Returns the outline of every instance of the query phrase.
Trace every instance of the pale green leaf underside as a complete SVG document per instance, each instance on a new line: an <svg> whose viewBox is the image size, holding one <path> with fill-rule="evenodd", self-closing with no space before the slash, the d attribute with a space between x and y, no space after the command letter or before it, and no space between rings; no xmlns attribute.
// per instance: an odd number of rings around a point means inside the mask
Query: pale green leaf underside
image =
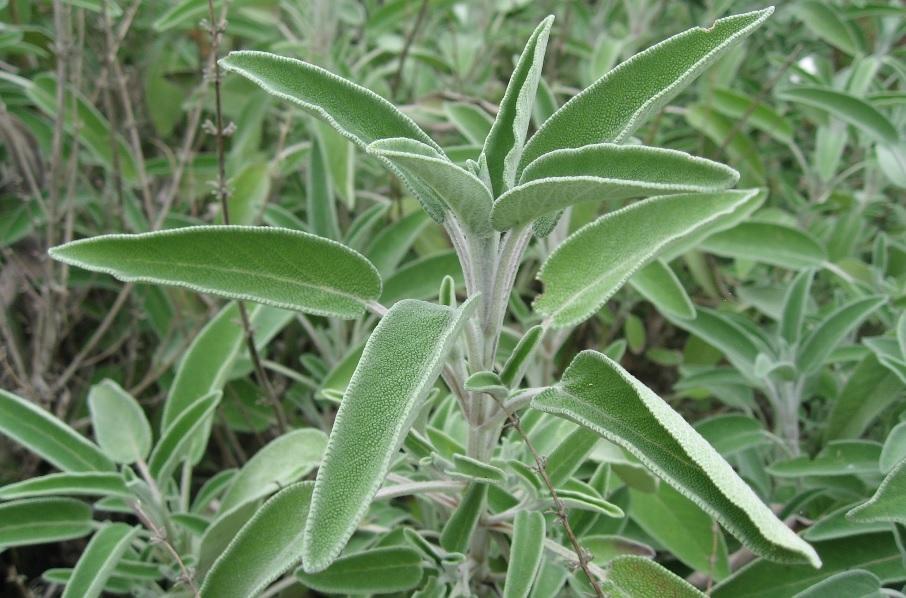
<svg viewBox="0 0 906 598"><path fill-rule="evenodd" d="M381 320L368 340L361 359L344 394L317 478L312 501L312 515L305 530L303 550L305 571L320 572L335 559L351 536L381 484L393 458L409 428L417 405L429 392L460 329L474 307L474 302L469 300L456 310L415 300L404 300L395 304Z"/></svg>
<svg viewBox="0 0 906 598"><path fill-rule="evenodd" d="M114 523L105 526L93 536L78 561L63 593L63 598L95 598L100 596L108 579L113 575L114 568L139 530L123 523Z"/></svg>
<svg viewBox="0 0 906 598"><path fill-rule="evenodd" d="M0 432L63 471L77 472L100 471L112 471L115 467L98 446L86 439L53 415L30 402L4 390L0 390Z"/></svg>
<svg viewBox="0 0 906 598"><path fill-rule="evenodd" d="M617 66L568 102L550 117L527 143L520 164L523 167L542 155L556 149L577 147L598 142L622 142L643 123L645 119L665 105L706 68L725 52L750 34L773 12L773 7L763 10L718 19L711 27L690 29L641 52Z"/></svg>
<svg viewBox="0 0 906 598"><path fill-rule="evenodd" d="M515 516L513 540L508 563L503 598L524 598L528 596L541 563L546 529L545 518L540 512L526 511L521 511Z"/></svg>
<svg viewBox="0 0 906 598"><path fill-rule="evenodd" d="M754 221L742 223L735 227L718 233L703 241L701 249L720 256L751 260L785 268L798 269L819 267L826 259L825 248L811 235L796 228L775 223Z"/></svg>
<svg viewBox="0 0 906 598"><path fill-rule="evenodd" d="M534 303L535 310L548 317L555 327L564 327L576 324L591 316L640 268L675 245L683 244L684 238L706 231L713 232L713 227L725 223L721 217L730 214L758 195L757 189L701 194L670 195L638 202L624 209L609 213L577 231L555 250L541 268L538 277L544 284L544 292Z"/></svg>
<svg viewBox="0 0 906 598"><path fill-rule="evenodd" d="M380 296L381 282L377 271L363 256L341 244L303 232L267 227L199 226L135 235L108 235L76 241L50 249L49 254L57 260L90 270L108 273L121 280L180 286L229 298L247 300L324 316L353 319L363 314L366 303Z"/></svg>
<svg viewBox="0 0 906 598"><path fill-rule="evenodd" d="M789 562L808 561L817 567L821 563L814 550L779 520L714 449L677 413L651 391L609 358L593 351L584 351L577 356L564 374L560 383L533 399L533 408L567 418L591 429L630 452L651 470L701 507L755 553L774 560Z"/></svg>
<svg viewBox="0 0 906 598"><path fill-rule="evenodd" d="M152 437L151 427L139 403L114 381L107 379L91 388L88 398L88 402L94 435L103 451L115 462L129 464L146 458L151 449Z"/></svg>
<svg viewBox="0 0 906 598"><path fill-rule="evenodd" d="M500 231L529 223L538 218L584 201L616 201L628 198L687 192L701 192L718 191L734 185L740 177L736 171L721 164L674 150L641 146L623 146L605 143L586 146L576 149L555 150L532 162L522 174L519 185L509 190L495 201L492 216L494 227Z"/></svg>

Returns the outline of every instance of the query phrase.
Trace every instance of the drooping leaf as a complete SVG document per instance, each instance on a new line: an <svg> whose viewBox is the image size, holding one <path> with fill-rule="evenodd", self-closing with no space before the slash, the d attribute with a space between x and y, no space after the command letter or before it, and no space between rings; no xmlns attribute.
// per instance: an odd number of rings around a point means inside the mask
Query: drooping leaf
<svg viewBox="0 0 906 598"><path fill-rule="evenodd" d="M499 231L527 224L539 218L584 201L616 201L628 198L687 192L705 192L718 191L734 185L738 179L738 173L727 166L675 150L641 146L625 146L603 143L572 149L556 150L544 155L527 166L521 175L520 184L503 194L495 201L492 216L494 227Z"/></svg>
<svg viewBox="0 0 906 598"><path fill-rule="evenodd" d="M869 103L861 99L847 93L827 88L813 87L794 87L783 90L779 95L782 99L800 103L823 110L844 121L854 126L874 140L886 143L896 143L900 138L896 128L886 117Z"/></svg>
<svg viewBox="0 0 906 598"><path fill-rule="evenodd" d="M694 305L673 270L661 260L655 260L637 271L629 280L629 284L663 313L668 313L678 318L685 319L693 319L696 315L696 309Z"/></svg>
<svg viewBox="0 0 906 598"><path fill-rule="evenodd" d="M796 357L796 364L799 369L805 372L809 372L819 368L837 345L842 341L845 336L858 327L865 318L886 302L886 298L879 296L871 296L854 300L840 307L829 314L804 338Z"/></svg>
<svg viewBox="0 0 906 598"><path fill-rule="evenodd" d="M171 474L180 461L191 457L190 450L196 440L196 435L208 425L209 420L220 401L222 395L222 391L215 391L209 394L199 398L179 415L166 430L153 449L148 464L148 468L152 476L159 482L165 481Z"/></svg>
<svg viewBox="0 0 906 598"><path fill-rule="evenodd" d="M695 320L675 320L677 324L721 351L727 358L742 374L750 376L754 369L754 365L760 350L758 343L740 324L718 311L707 308L698 307Z"/></svg>
<svg viewBox="0 0 906 598"><path fill-rule="evenodd" d="M461 477L466 479L484 483L504 484L506 479L506 475L504 471L495 466L461 454L453 454L453 461L455 469L446 473L452 477Z"/></svg>
<svg viewBox="0 0 906 598"><path fill-rule="evenodd" d="M301 482L285 488L269 499L241 529L206 575L201 591L203 598L242 598L256 595L275 579L301 561L302 534L306 523L313 486L313 482Z"/></svg>
<svg viewBox="0 0 906 598"><path fill-rule="evenodd" d="M819 242L813 237L805 232L795 228L770 222L745 222L733 228L719 232L702 242L702 250L721 256L750 260L787 268L798 269L819 267L826 259L826 252Z"/></svg>
<svg viewBox="0 0 906 598"><path fill-rule="evenodd" d="M608 142L621 143L649 117L669 102L708 66L754 31L774 10L769 9L731 16L716 21L708 28L694 28L672 37L635 55L616 67L568 102L549 118L527 143L520 164L521 169L540 156L555 149L580 147L592 143Z"/></svg>
<svg viewBox="0 0 906 598"><path fill-rule="evenodd" d="M524 598L528 596L540 567L542 559L546 527L544 516L540 512L528 511L519 511L514 520L514 530L503 594L504 598Z"/></svg>
<svg viewBox="0 0 906 598"><path fill-rule="evenodd" d="M665 402L608 358L593 351L584 351L575 358L558 384L550 388L533 400L533 408L564 417L589 428L628 451L659 476L713 517L755 553L783 562L807 561L818 567L820 561L812 548L782 523L708 443Z"/></svg>
<svg viewBox="0 0 906 598"><path fill-rule="evenodd" d="M602 588L615 598L632 598L638 596L655 596L677 598L700 598L705 596L689 583L650 559L638 556L621 556L614 559L610 564L606 581Z"/></svg>
<svg viewBox="0 0 906 598"><path fill-rule="evenodd" d="M319 315L353 319L363 314L367 302L378 298L381 291L380 277L372 265L358 253L338 243L302 232L268 227L200 226L135 235L108 235L75 241L48 251L54 259L90 270L108 273L122 280L181 286L229 298L248 300Z"/></svg>
<svg viewBox="0 0 906 598"><path fill-rule="evenodd" d="M879 461L879 467L882 474L887 474L901 461L906 459L906 422L900 422L890 430L884 442L882 452Z"/></svg>
<svg viewBox="0 0 906 598"><path fill-rule="evenodd" d="M109 472L64 472L34 477L0 487L0 499L4 500L51 496L83 495L106 496L129 496L130 493L121 474Z"/></svg>
<svg viewBox="0 0 906 598"><path fill-rule="evenodd" d="M79 434L60 420L31 402L0 389L0 432L17 442L61 470L72 472L112 471L115 467L100 448Z"/></svg>
<svg viewBox="0 0 906 598"><path fill-rule="evenodd" d="M417 412L416 407L433 385L464 321L471 315L475 303L469 300L456 310L413 300L404 300L395 304L382 319L370 337L341 403L328 443L323 464L319 470L312 501L312 516L305 530L303 567L310 572L322 571L336 558L366 512Z"/></svg>
<svg viewBox="0 0 906 598"><path fill-rule="evenodd" d="M84 502L68 498L39 498L21 500L0 504L0 545L6 548L18 546L56 542L82 537L94 530L94 523L91 518L91 507Z"/></svg>
<svg viewBox="0 0 906 598"><path fill-rule="evenodd" d="M88 397L88 402L94 434L102 450L114 461L118 463L130 464L146 458L151 449L152 439L151 427L141 407L136 400L115 382L108 379L92 387Z"/></svg>
<svg viewBox="0 0 906 598"><path fill-rule="evenodd" d="M101 595L108 580L113 574L116 565L138 532L138 528L121 523L112 523L105 526L94 535L81 555L63 592L63 598L95 598Z"/></svg>
<svg viewBox="0 0 906 598"><path fill-rule="evenodd" d="M640 268L664 252L669 252L671 245L682 243L685 237L694 235L724 222L718 218L741 207L758 195L756 190L746 191L729 191L707 194L672 195L643 201L604 216L577 231L555 250L543 265L537 277L545 283L544 292L534 303L535 310L551 319L555 328L574 325L588 318Z"/></svg>
<svg viewBox="0 0 906 598"><path fill-rule="evenodd" d="M540 79L549 35L554 18L548 15L534 30L528 41L511 76L491 130L485 139L480 161L487 169L493 195L497 197L515 182L517 170L525 143L528 125L530 121Z"/></svg>

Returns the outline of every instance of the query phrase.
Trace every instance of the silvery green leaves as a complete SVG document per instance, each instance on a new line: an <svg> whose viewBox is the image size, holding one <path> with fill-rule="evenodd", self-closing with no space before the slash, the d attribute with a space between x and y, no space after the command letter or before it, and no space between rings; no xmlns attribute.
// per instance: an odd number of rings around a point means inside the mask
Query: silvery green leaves
<svg viewBox="0 0 906 598"><path fill-rule="evenodd" d="M593 351L585 351L575 358L558 383L534 399L531 405L537 409L564 417L590 429L624 448L660 477L718 521L752 551L769 559L787 562L807 561L817 567L821 562L814 549L783 524L712 447L664 401L609 358Z"/></svg>

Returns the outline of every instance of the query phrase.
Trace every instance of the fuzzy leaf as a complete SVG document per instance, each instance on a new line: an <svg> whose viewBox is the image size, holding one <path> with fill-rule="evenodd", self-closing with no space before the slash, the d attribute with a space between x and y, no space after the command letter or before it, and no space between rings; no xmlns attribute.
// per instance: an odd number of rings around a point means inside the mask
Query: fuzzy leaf
<svg viewBox="0 0 906 598"><path fill-rule="evenodd" d="M819 567L820 561L812 548L782 523L742 480L725 460L678 414L650 390L605 356L593 351L584 351L575 358L557 385L550 388L533 400L532 407L575 421L617 444L636 457L651 470L717 520L753 552L774 560L792 562L806 560Z"/></svg>
<svg viewBox="0 0 906 598"><path fill-rule="evenodd" d="M520 169L547 152L563 148L573 148L594 143L607 142L622 143L649 117L669 102L706 68L760 26L773 11L773 7L764 10L731 16L716 21L708 28L696 27L672 37L626 60L568 102L549 118L527 143L520 164Z"/></svg>
<svg viewBox="0 0 906 598"><path fill-rule="evenodd" d="M703 241L701 248L705 251L721 256L750 260L793 269L813 268L821 265L827 258L824 247L811 235L793 227L767 222L745 222L733 228L719 232Z"/></svg>
<svg viewBox="0 0 906 598"><path fill-rule="evenodd" d="M108 379L92 387L89 393L88 400L94 434L102 450L116 463L130 464L146 458L151 449L152 439L151 427L141 407L136 400L115 382Z"/></svg>
<svg viewBox="0 0 906 598"><path fill-rule="evenodd" d="M503 470L493 465L487 464L462 454L453 454L453 461L456 470L446 472L453 477L461 477L465 479L486 483L504 484L506 480L506 476Z"/></svg>
<svg viewBox="0 0 906 598"><path fill-rule="evenodd" d="M682 244L684 237L696 235L724 222L719 218L741 207L758 195L756 190L702 194L674 195L646 200L606 215L578 230L554 251L543 265L537 277L544 282L544 293L534 302L534 308L552 321L553 326L560 328L577 324L591 316L639 269L675 244Z"/></svg>
<svg viewBox="0 0 906 598"><path fill-rule="evenodd" d="M320 139L316 136L312 143L306 175L306 210L307 222L311 231L318 236L335 240L340 239L340 234L329 166Z"/></svg>
<svg viewBox="0 0 906 598"><path fill-rule="evenodd" d="M307 519L313 486L312 482L301 482L283 489L267 501L241 529L206 575L201 591L202 598L243 598L257 595L269 584L301 560L302 535Z"/></svg>
<svg viewBox="0 0 906 598"><path fill-rule="evenodd" d="M544 326L536 325L525 332L511 352L500 373L500 378L505 387L518 386L531 363L531 359L542 340L544 335Z"/></svg>
<svg viewBox="0 0 906 598"><path fill-rule="evenodd" d="M369 245L365 254L382 276L392 276L402 260L407 254L416 240L422 233L430 221L427 215L421 210L417 210L388 225L379 231Z"/></svg>
<svg viewBox="0 0 906 598"><path fill-rule="evenodd" d="M93 531L94 523L91 518L91 507L84 502L68 498L40 498L21 500L0 504L0 546L7 548L27 545L48 543L83 537Z"/></svg>
<svg viewBox="0 0 906 598"><path fill-rule="evenodd" d="M796 364L799 369L805 372L810 372L819 368L837 345L867 317L879 307L886 302L886 298L879 296L872 296L851 301L832 312L813 329L809 335L804 338L796 359Z"/></svg>
<svg viewBox="0 0 906 598"><path fill-rule="evenodd" d="M836 440L828 442L813 459L804 455L774 462L765 469L774 476L798 479L811 476L820 476L879 475L879 460L882 447L877 442L858 440Z"/></svg>
<svg viewBox="0 0 906 598"><path fill-rule="evenodd" d="M736 171L721 164L674 150L641 146L625 146L603 143L572 149L555 150L537 159L526 167L520 179L520 184L500 196L494 204L492 219L496 230L505 230L527 224L539 218L584 201L616 201L628 198L687 192L701 192L718 191L734 185L740 177Z"/></svg>
<svg viewBox="0 0 906 598"><path fill-rule="evenodd" d="M113 575L115 567L137 533L138 529L122 523L113 523L105 526L93 536L81 555L67 583L63 593L63 598L95 598L101 595L108 580Z"/></svg>
<svg viewBox="0 0 906 598"><path fill-rule="evenodd" d="M27 400L0 389L0 432L63 471L76 472L103 471L112 471L115 467L100 448L82 436L56 417Z"/></svg>
<svg viewBox="0 0 906 598"><path fill-rule="evenodd" d="M863 52L859 39L851 25L844 20L834 5L816 0L806 0L795 5L795 11L810 30L820 38L850 55L855 56Z"/></svg>
<svg viewBox="0 0 906 598"><path fill-rule="evenodd" d="M441 533L439 543L447 552L466 553L472 536L485 506L488 492L488 484L473 481L464 491L459 504L445 524Z"/></svg>
<svg viewBox="0 0 906 598"><path fill-rule="evenodd" d="M35 477L0 487L0 499L4 500L28 498L45 496L76 495L105 496L127 496L131 494L127 488L122 476L118 473L98 472L64 472Z"/></svg>
<svg viewBox="0 0 906 598"><path fill-rule="evenodd" d="M464 321L471 315L475 303L470 300L457 310L413 300L404 300L395 304L381 320L368 340L365 349L342 400L328 443L323 463L318 472L312 503L312 516L305 530L303 567L309 572L322 571L336 558L366 512L417 412L416 408L432 387Z"/></svg>
<svg viewBox="0 0 906 598"><path fill-rule="evenodd" d="M462 102L445 102L442 106L447 117L465 137L469 143L478 145L483 144L493 125L493 121L487 113L479 107L473 104Z"/></svg>
<svg viewBox="0 0 906 598"><path fill-rule="evenodd" d="M727 117L738 120L746 117L748 122L753 126L767 133L782 143L790 143L793 139L793 128L790 122L767 105L745 95L736 90L726 89L717 89L712 92L712 106Z"/></svg>
<svg viewBox="0 0 906 598"><path fill-rule="evenodd" d="M867 135L877 141L888 143L896 143L900 137L896 128L889 119L867 102L850 94L832 89L816 87L796 87L783 90L778 96L782 99L799 103L823 110L840 119L854 126Z"/></svg>
<svg viewBox="0 0 906 598"><path fill-rule="evenodd" d="M328 568L317 573L307 573L300 568L295 574L299 581L308 587L323 593L366 594L379 594L403 592L416 588L422 577L421 555L413 549L400 546L375 548L339 559Z"/></svg>
<svg viewBox="0 0 906 598"><path fill-rule="evenodd" d="M796 594L793 598L883 598L886 594L881 592L881 583L877 576L867 571L857 569L839 573Z"/></svg>
<svg viewBox="0 0 906 598"><path fill-rule="evenodd" d="M196 435L208 425L209 420L220 401L222 395L222 391L215 391L200 398L180 414L166 430L155 446L151 454L148 465L149 471L158 482L166 481L180 461L187 458L189 450L196 440Z"/></svg>
<svg viewBox="0 0 906 598"><path fill-rule="evenodd" d="M521 511L516 514L514 522L514 532L504 587L503 598L526 598L530 591L541 564L546 529L545 518L541 513L532 511Z"/></svg>
<svg viewBox="0 0 906 598"><path fill-rule="evenodd" d="M906 494L906 460L902 460L886 476L871 499L848 512L847 519L860 522L877 522L882 521L902 524L906 524L906 503L903 498Z"/></svg>
<svg viewBox="0 0 906 598"><path fill-rule="evenodd" d="M380 277L372 265L358 253L340 244L308 233L267 227L200 226L136 235L108 235L80 240L53 248L49 252L54 259L94 271L106 272L121 280L180 286L229 298L254 301L288 309L319 315L353 319L363 314L367 302L379 298L381 290Z"/></svg>
<svg viewBox="0 0 906 598"><path fill-rule="evenodd" d="M509 80L505 94L490 132L485 139L480 162L486 167L494 197L498 196L513 184L516 178L516 172L523 150L541 75L549 35L554 17L549 16L539 24L530 37Z"/></svg>
<svg viewBox="0 0 906 598"><path fill-rule="evenodd" d="M638 270L629 281L630 285L649 301L661 312L683 319L693 319L696 315L695 307L673 270L661 260L655 260Z"/></svg>
<svg viewBox="0 0 906 598"><path fill-rule="evenodd" d="M814 270L805 270L797 275L788 287L784 296L780 329L781 335L790 343L796 342L799 338L807 309L811 286L814 276Z"/></svg>
<svg viewBox="0 0 906 598"><path fill-rule="evenodd" d="M705 596L689 583L650 559L638 556L621 556L616 558L610 563L607 579L602 589L615 598L632 598L642 596L680 598L700 598Z"/></svg>
<svg viewBox="0 0 906 598"><path fill-rule="evenodd" d="M871 422L900 397L903 383L877 360L873 354L864 358L855 368L831 406L825 429L825 437L829 440L841 438L857 438L867 429Z"/></svg>

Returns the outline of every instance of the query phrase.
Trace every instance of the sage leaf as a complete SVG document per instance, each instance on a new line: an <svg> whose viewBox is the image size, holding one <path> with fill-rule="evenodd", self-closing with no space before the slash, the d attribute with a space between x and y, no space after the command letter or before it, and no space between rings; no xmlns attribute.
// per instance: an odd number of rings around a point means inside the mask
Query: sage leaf
<svg viewBox="0 0 906 598"><path fill-rule="evenodd" d="M455 470L447 472L454 477L459 477L484 483L504 484L506 480L506 476L503 470L493 465L487 464L462 454L454 454L453 459Z"/></svg>
<svg viewBox="0 0 906 598"><path fill-rule="evenodd" d="M531 117L540 79L550 31L554 17L549 15L536 28L530 36L511 76L492 127L484 142L480 162L486 167L494 196L498 196L514 183L517 169L526 139L527 130Z"/></svg>
<svg viewBox="0 0 906 598"><path fill-rule="evenodd" d="M207 426L210 418L219 403L222 395L222 391L215 391L200 398L180 414L166 430L155 446L149 459L148 468L152 476L159 482L166 481L180 461L186 459L190 448L196 440L196 434Z"/></svg>
<svg viewBox="0 0 906 598"><path fill-rule="evenodd" d="M422 577L421 555L413 549L402 546L377 548L358 553L339 559L328 568L316 573L308 573L301 568L295 572L296 577L306 586L320 592L351 594L379 594L403 592L416 588Z"/></svg>
<svg viewBox="0 0 906 598"><path fill-rule="evenodd" d="M492 219L495 229L502 230L518 227L580 202L606 200L612 202L628 198L687 192L719 191L735 184L740 176L736 171L724 165L674 150L641 146L625 146L603 143L572 149L555 150L537 159L526 167L520 179L520 184L500 196L494 204Z"/></svg>
<svg viewBox="0 0 906 598"><path fill-rule="evenodd" d="M696 27L674 36L639 53L619 65L569 101L550 117L526 144L520 163L520 170L540 156L556 149L578 147L592 143L607 142L620 143L626 140L646 119L668 103L708 66L758 28L773 13L773 7L763 10L731 16L717 20L708 28Z"/></svg>
<svg viewBox="0 0 906 598"><path fill-rule="evenodd" d="M661 260L655 260L638 270L629 280L629 284L656 307L661 312L682 319L693 319L696 315L696 310L694 305L673 270Z"/></svg>
<svg viewBox="0 0 906 598"><path fill-rule="evenodd" d="M805 270L797 275L788 287L784 296L780 326L780 331L783 338L792 344L798 340L808 306L809 294L814 276L814 270Z"/></svg>
<svg viewBox="0 0 906 598"><path fill-rule="evenodd" d="M751 378L756 360L761 349L756 340L750 335L748 331L735 321L715 310L699 307L696 311L696 316L694 320L674 320L677 324L721 351L734 366L743 374Z"/></svg>
<svg viewBox="0 0 906 598"><path fill-rule="evenodd" d="M823 110L849 124L854 126L874 140L886 143L896 143L900 138L896 127L880 112L867 102L847 93L827 88L813 87L795 87L783 90L778 96L782 99L800 103Z"/></svg>
<svg viewBox="0 0 906 598"><path fill-rule="evenodd" d="M500 378L504 386L510 387L518 385L521 381L531 363L531 359L543 339L544 333L544 327L540 325L535 325L524 333L510 354L501 371Z"/></svg>
<svg viewBox="0 0 906 598"><path fill-rule="evenodd" d="M430 221L427 215L421 210L416 210L384 228L377 233L365 252L365 255L383 277L393 275L402 260L410 250L414 242L422 233Z"/></svg>
<svg viewBox="0 0 906 598"><path fill-rule="evenodd" d="M702 242L701 249L720 256L751 260L786 268L798 269L819 267L827 258L824 247L810 234L792 227L768 222L745 222L734 227L714 234Z"/></svg>
<svg viewBox="0 0 906 598"><path fill-rule="evenodd" d="M718 521L752 551L773 560L792 562L806 560L814 566L820 566L820 560L813 549L780 521L742 480L725 460L679 415L649 389L604 355L591 351L583 351L572 362L557 385L549 388L532 401L533 408L564 417L592 430L631 453L656 474Z"/></svg>
<svg viewBox="0 0 906 598"><path fill-rule="evenodd" d="M301 560L302 535L307 519L313 486L313 482L301 482L285 488L269 499L241 529L222 554L217 559L205 577L201 592L203 598L243 598L257 595L269 584Z"/></svg>
<svg viewBox="0 0 906 598"><path fill-rule="evenodd" d="M508 563L503 595L504 598L527 598L541 565L546 528L545 518L541 513L530 511L521 511L516 514L513 527L513 538Z"/></svg>
<svg viewBox="0 0 906 598"><path fill-rule="evenodd" d="M141 407L136 400L115 382L108 379L92 387L89 393L88 402L94 434L102 450L116 463L130 464L146 458L151 449L152 439L151 427Z"/></svg>
<svg viewBox="0 0 906 598"><path fill-rule="evenodd" d="M71 498L40 498L27 499L0 504L0 546L7 548L18 546L56 542L83 537L93 531L94 523L91 518L91 507L85 503Z"/></svg>
<svg viewBox="0 0 906 598"><path fill-rule="evenodd" d="M418 405L431 389L464 321L473 313L474 300L467 301L457 310L413 300L404 300L393 305L372 333L344 395L329 438L324 460L318 472L312 501L311 516L305 530L303 549L303 566L307 572L317 572L326 568L339 554L367 510L412 422Z"/></svg>
<svg viewBox="0 0 906 598"><path fill-rule="evenodd" d="M534 309L549 319L554 327L561 328L582 322L596 312L638 269L657 257L660 252L669 250L671 244L681 242L683 238L709 228L712 223L720 223L719 216L731 213L758 194L756 190L744 191L729 191L707 194L682 194L649 199L608 214L578 230L554 251L543 265L537 277L544 283L544 293L534 301Z"/></svg>
<svg viewBox="0 0 906 598"><path fill-rule="evenodd" d="M735 90L727 89L716 89L712 92L711 105L728 118L737 119L747 118L747 122L783 143L790 143L793 139L793 128L790 122L767 105L745 95Z"/></svg>
<svg viewBox="0 0 906 598"><path fill-rule="evenodd" d="M98 496L131 496L122 476L116 473L108 472L64 472L30 478L0 487L0 499L4 500L51 496L83 495Z"/></svg>
<svg viewBox="0 0 906 598"><path fill-rule="evenodd" d="M825 438L829 440L844 438L858 438L880 414L900 397L903 383L877 360L876 356L871 354L858 363L838 395L831 405L829 414L826 421Z"/></svg>
<svg viewBox="0 0 906 598"><path fill-rule="evenodd" d="M881 592L881 583L877 576L867 571L861 570L853 570L839 573L796 594L793 598L882 598L885 594Z"/></svg>
<svg viewBox="0 0 906 598"><path fill-rule="evenodd" d="M115 467L100 448L45 410L24 399L6 391L0 389L0 432L63 471L73 472L112 471Z"/></svg>
<svg viewBox="0 0 906 598"><path fill-rule="evenodd" d="M493 121L487 113L478 106L463 102L445 102L443 106L444 112L448 118L464 136L469 143L478 145L483 144L493 125Z"/></svg>
<svg viewBox="0 0 906 598"><path fill-rule="evenodd" d="M873 296L853 300L830 313L803 339L801 347L796 356L796 365L801 371L810 372L820 367L836 346L842 341L845 336L858 327L865 318L886 302L886 298L879 296Z"/></svg>
<svg viewBox="0 0 906 598"><path fill-rule="evenodd" d="M816 476L879 475L879 462L882 446L876 442L859 440L835 440L827 443L813 459L805 455L774 462L767 467L767 471L776 477L799 478Z"/></svg>
<svg viewBox="0 0 906 598"><path fill-rule="evenodd" d="M122 523L113 523L104 526L93 536L80 557L63 592L63 598L95 598L101 595L107 582L114 572L115 567L137 533L138 529Z"/></svg>
<svg viewBox="0 0 906 598"><path fill-rule="evenodd" d="M335 240L340 239L340 234L331 178L326 157L320 139L316 136L312 143L306 175L306 214L310 230L318 236Z"/></svg>
<svg viewBox="0 0 906 598"><path fill-rule="evenodd" d="M888 474L898 463L906 458L906 422L900 422L890 430L887 437L884 442L882 452L879 461L879 467L882 474Z"/></svg>
<svg viewBox="0 0 906 598"><path fill-rule="evenodd" d="M354 319L364 313L366 303L379 298L381 290L380 277L372 265L358 253L338 243L303 232L266 227L200 226L134 235L108 235L79 240L53 248L49 252L54 259L90 270L108 273L121 280L180 286L229 298L253 301L318 315Z"/></svg>
<svg viewBox="0 0 906 598"><path fill-rule="evenodd" d="M705 596L689 583L650 559L638 556L628 555L615 558L609 565L607 579L601 588L616 598L630 598L638 596L669 596L673 598L700 598Z"/></svg>
<svg viewBox="0 0 906 598"><path fill-rule="evenodd" d="M796 4L795 11L809 29L822 39L841 50L852 56L856 56L864 51L859 41L858 37L852 29L853 25L844 20L834 5L814 0L807 0Z"/></svg>
<svg viewBox="0 0 906 598"><path fill-rule="evenodd" d="M488 491L488 484L473 481L466 489L459 504L445 524L440 536L440 546L448 552L467 554L469 542L474 532L480 517L485 508Z"/></svg>
<svg viewBox="0 0 906 598"><path fill-rule="evenodd" d="M906 460L901 460L884 478L874 495L866 502L854 508L847 513L847 519L859 522L888 522L906 524L906 505L903 500L906 489Z"/></svg>

